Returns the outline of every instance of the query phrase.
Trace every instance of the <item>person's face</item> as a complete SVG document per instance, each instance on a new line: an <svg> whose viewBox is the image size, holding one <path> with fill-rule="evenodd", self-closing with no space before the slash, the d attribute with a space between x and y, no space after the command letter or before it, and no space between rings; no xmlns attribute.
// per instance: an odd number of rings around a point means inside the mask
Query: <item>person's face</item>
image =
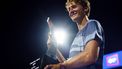
<svg viewBox="0 0 122 69"><path fill-rule="evenodd" d="M70 3L66 6L66 8L67 10L71 19L75 22L76 22L80 21L84 13L83 7L79 4L74 3L76 2L72 2Z"/></svg>

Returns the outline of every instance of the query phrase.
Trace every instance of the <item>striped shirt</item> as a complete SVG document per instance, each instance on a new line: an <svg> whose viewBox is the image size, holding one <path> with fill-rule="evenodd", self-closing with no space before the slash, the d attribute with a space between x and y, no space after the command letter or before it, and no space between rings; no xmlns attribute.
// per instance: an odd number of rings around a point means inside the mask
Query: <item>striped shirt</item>
<svg viewBox="0 0 122 69"><path fill-rule="evenodd" d="M89 20L83 29L78 32L71 46L69 54L69 58L73 57L74 56L83 51L84 51L86 44L91 40L97 40L97 42L98 42L100 46L100 50L98 59L96 63L90 66L85 67L82 69L95 69L94 65L95 66L100 64L101 66L102 62L103 50L105 42L104 36L104 32L102 27L98 21L96 20Z"/></svg>

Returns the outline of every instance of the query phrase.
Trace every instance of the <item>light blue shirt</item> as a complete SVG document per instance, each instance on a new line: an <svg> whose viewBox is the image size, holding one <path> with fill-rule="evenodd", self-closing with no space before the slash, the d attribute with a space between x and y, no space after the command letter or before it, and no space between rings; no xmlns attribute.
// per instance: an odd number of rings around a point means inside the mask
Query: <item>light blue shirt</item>
<svg viewBox="0 0 122 69"><path fill-rule="evenodd" d="M99 56L97 61L98 62L94 63L99 65L100 64L101 66L102 62L103 50L105 42L104 33L103 29L99 22L96 20L89 20L83 29L78 32L71 46L69 54L69 58L73 57L74 56L83 51L84 51L86 45L89 41L93 40L97 40L98 44L99 42L100 49ZM92 69L90 68L86 68L88 67L84 68L85 69Z"/></svg>

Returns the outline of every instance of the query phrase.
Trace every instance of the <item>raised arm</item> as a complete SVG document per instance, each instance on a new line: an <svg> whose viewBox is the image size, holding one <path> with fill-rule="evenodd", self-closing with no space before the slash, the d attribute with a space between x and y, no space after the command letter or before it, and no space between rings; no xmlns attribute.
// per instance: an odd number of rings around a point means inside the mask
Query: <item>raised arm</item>
<svg viewBox="0 0 122 69"><path fill-rule="evenodd" d="M47 21L50 31L50 33L48 35L48 39L47 43L48 49L54 44L51 42L53 42L53 38L51 33L54 33L52 32L54 27L54 26L52 22L48 16ZM57 46L56 49L56 56L59 62L64 62L65 60L64 56L62 54L58 48Z"/></svg>

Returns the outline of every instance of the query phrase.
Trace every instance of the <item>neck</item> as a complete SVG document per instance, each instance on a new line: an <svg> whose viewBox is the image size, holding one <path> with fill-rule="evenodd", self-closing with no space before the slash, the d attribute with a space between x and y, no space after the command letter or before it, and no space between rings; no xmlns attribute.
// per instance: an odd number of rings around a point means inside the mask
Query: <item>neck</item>
<svg viewBox="0 0 122 69"><path fill-rule="evenodd" d="M77 21L78 30L82 30L86 24L89 19L88 20L88 16L85 15L83 19L81 19L78 23Z"/></svg>

